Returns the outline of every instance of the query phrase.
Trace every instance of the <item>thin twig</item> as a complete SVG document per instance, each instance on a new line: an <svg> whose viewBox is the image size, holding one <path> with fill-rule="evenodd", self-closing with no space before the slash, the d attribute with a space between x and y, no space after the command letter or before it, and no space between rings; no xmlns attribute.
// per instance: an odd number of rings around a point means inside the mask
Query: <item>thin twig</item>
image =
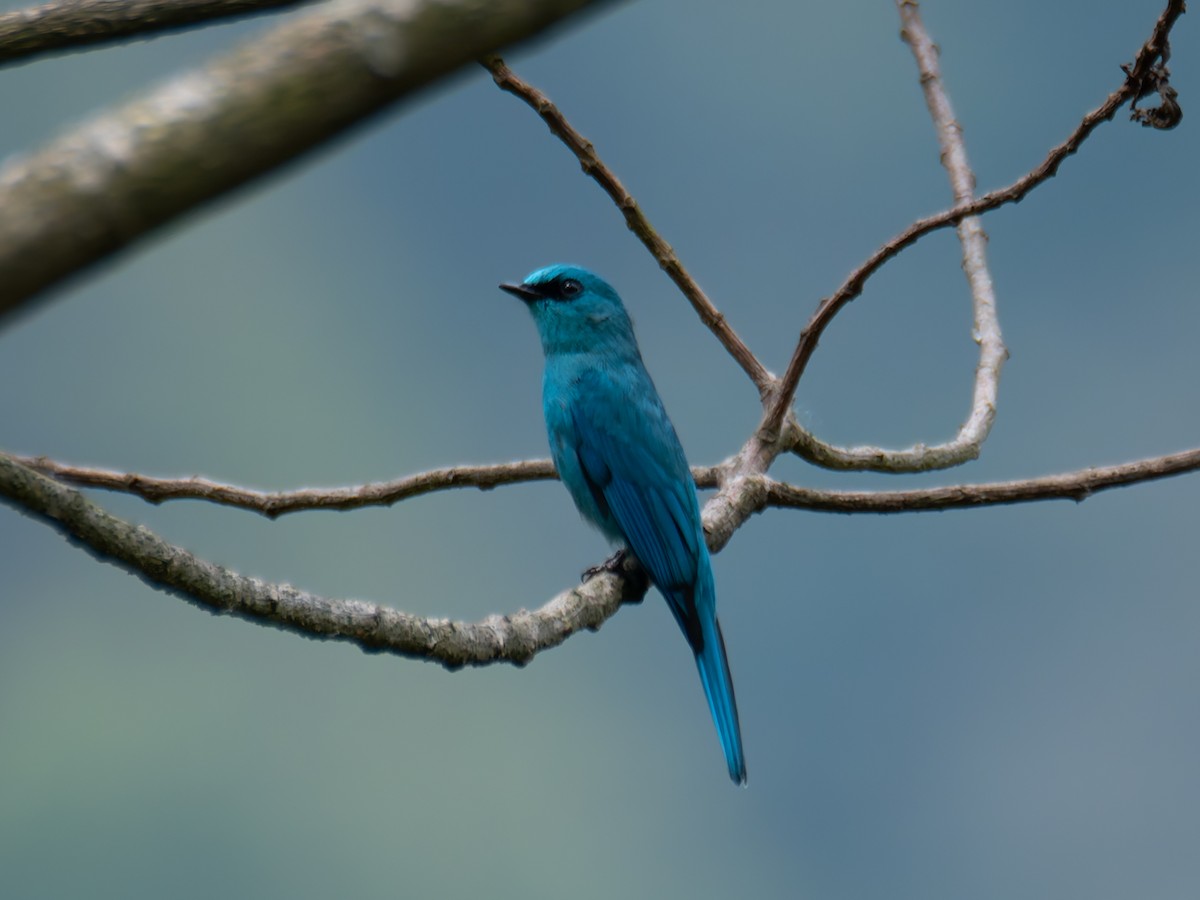
<svg viewBox="0 0 1200 900"><path fill-rule="evenodd" d="M389 506L406 499L430 493L465 488L488 490L504 485L557 479L552 461L545 459L486 465L443 467L389 481L350 487L306 488L290 491L267 492L198 477L168 478L62 463L43 456L29 457L12 455L16 462L63 482L77 486L131 494L153 504L176 500L200 500L254 512L272 519L291 513L310 510L348 510L373 506ZM720 466L692 466L693 477L700 488L719 487Z"/></svg>
<svg viewBox="0 0 1200 900"><path fill-rule="evenodd" d="M264 492L197 477L170 479L89 467L71 466L41 457L14 457L18 462L42 473L77 486L129 493L156 504L170 500L193 499L253 511L271 519L303 510L346 510L371 506L389 506L402 500L428 493L459 488L491 489L499 485L553 479L558 477L550 460L532 460L493 465L445 467L386 482L370 483L355 487L324 489L309 488L286 492Z"/></svg>
<svg viewBox="0 0 1200 900"><path fill-rule="evenodd" d="M898 513L979 507L1058 499L1081 501L1103 490L1145 482L1200 470L1200 447L1175 454L1138 460L1113 466L1092 468L1061 474L1004 482L960 485L900 491L827 491L813 490L771 480L767 480L765 506L845 513Z"/></svg>
<svg viewBox="0 0 1200 900"><path fill-rule="evenodd" d="M823 442L801 427L796 427L794 452L827 468L897 472L927 471L957 466L978 456L995 419L1000 372L1007 355L997 317L994 291L986 256L987 237L978 216L964 218L957 226L964 268L972 300L974 321L973 336L980 348L975 374L970 411L953 439L936 445L921 444L905 449L886 449L876 446L838 447ZM956 207L971 203L976 180L968 162L961 126L955 116L941 77L937 49L920 18L918 4L912 0L896 0L902 23L902 38L909 44L918 67L922 87L941 150L940 158L949 176Z"/></svg>
<svg viewBox="0 0 1200 900"><path fill-rule="evenodd" d="M115 43L135 37L143 38L202 24L218 23L300 4L309 0L55 0L40 6L0 13L0 66L29 60L48 53L91 48L98 45Z"/></svg>
<svg viewBox="0 0 1200 900"><path fill-rule="evenodd" d="M628 190L598 156L591 141L582 136L565 118L559 109L541 92L514 74L501 57L493 56L482 61L500 88L518 97L538 113L554 135L572 151L579 161L584 172L601 186L622 213L629 229L635 234L689 301L699 317L751 379L765 400L773 389L774 379L730 325L685 268L670 245L660 237Z"/></svg>
<svg viewBox="0 0 1200 900"><path fill-rule="evenodd" d="M1066 140L1051 150L1040 165L1007 187L990 192L974 201L916 221L880 247L850 275L834 294L822 301L802 331L793 355L759 430L769 439L779 434L801 377L824 330L843 307L860 295L867 280L889 260L927 234L1007 204L1019 202L1033 189L1056 174L1059 167L1101 123L1112 119L1119 107L1140 94L1144 82L1168 45L1169 32L1185 6L1183 0L1168 0L1167 6L1157 21L1151 36L1129 68L1124 83L1098 107L1084 116L1080 124Z"/></svg>
<svg viewBox="0 0 1200 900"><path fill-rule="evenodd" d="M168 479L65 464L42 457L10 457L22 465L72 485L132 494L154 504L173 500L196 499L248 510L272 518L303 510L345 510L393 503L426 493L468 487L483 489L555 478L550 460L530 460L503 464L439 468L392 481L352 487L264 492L198 478ZM1081 500L1101 490L1200 470L1200 447L1179 453L1147 458L1108 467L1092 467L1071 472L1010 481L891 491L855 491L810 489L762 477L760 473L749 473L749 478L760 478L766 492L760 494L756 510L774 507L838 513L893 513L1007 504L1054 499ZM691 471L700 488L719 488L726 473L724 468L696 466Z"/></svg>

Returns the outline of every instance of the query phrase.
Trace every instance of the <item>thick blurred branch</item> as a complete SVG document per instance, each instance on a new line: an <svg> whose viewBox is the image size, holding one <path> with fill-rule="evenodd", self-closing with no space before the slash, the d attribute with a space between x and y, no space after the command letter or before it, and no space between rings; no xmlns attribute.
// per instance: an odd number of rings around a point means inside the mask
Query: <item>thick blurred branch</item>
<svg viewBox="0 0 1200 900"><path fill-rule="evenodd" d="M121 249L161 225L287 163L380 110L487 53L532 36L597 0L343 0L315 8L200 70L183 75L118 110L103 114L28 157L11 159L0 170L0 313L11 311L42 290Z"/></svg>
<svg viewBox="0 0 1200 900"><path fill-rule="evenodd" d="M0 66L27 61L44 54L86 48L169 32L200 24L214 23L298 5L309 0L55 0L44 5L0 13Z"/></svg>

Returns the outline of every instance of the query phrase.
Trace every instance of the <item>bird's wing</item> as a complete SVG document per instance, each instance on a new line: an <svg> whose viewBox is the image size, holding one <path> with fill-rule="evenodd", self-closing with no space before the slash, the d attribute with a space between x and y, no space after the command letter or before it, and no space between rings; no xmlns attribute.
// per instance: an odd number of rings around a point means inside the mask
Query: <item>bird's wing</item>
<svg viewBox="0 0 1200 900"><path fill-rule="evenodd" d="M571 410L577 439L576 452L583 473L594 496L602 497L628 544L665 596L685 633L691 637L698 625L693 595L702 536L694 485L679 441L648 376L642 377L615 394L610 383L604 391L585 384Z"/></svg>

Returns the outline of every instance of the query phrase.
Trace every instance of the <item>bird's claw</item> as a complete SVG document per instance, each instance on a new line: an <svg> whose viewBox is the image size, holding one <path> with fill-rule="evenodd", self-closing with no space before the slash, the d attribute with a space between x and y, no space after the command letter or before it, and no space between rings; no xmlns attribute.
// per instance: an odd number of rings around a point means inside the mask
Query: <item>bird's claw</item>
<svg viewBox="0 0 1200 900"><path fill-rule="evenodd" d="M649 584L645 570L640 566L635 564L627 568L625 564L630 557L628 548L622 548L613 554L601 564L587 569L582 573L581 580L584 584L596 576L606 573L616 574L624 579L626 597L621 602L632 604L641 604Z"/></svg>
<svg viewBox="0 0 1200 900"><path fill-rule="evenodd" d="M585 583L598 575L606 573L621 574L624 561L628 552L627 548L621 548L599 565L586 568L581 576L581 582Z"/></svg>

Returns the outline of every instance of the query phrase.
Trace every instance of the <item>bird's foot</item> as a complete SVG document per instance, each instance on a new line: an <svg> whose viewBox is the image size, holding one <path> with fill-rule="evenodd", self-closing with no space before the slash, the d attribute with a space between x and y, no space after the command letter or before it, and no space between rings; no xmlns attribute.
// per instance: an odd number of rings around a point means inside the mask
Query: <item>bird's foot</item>
<svg viewBox="0 0 1200 900"><path fill-rule="evenodd" d="M581 580L585 583L600 574L609 573L619 575L624 579L625 591L624 603L639 604L644 599L649 583L645 570L633 560L627 548L621 548L600 565L591 567L583 572ZM632 561L632 565L626 566L627 561Z"/></svg>
<svg viewBox="0 0 1200 900"><path fill-rule="evenodd" d="M621 574L623 565L628 552L627 548L620 548L602 563L584 570L581 576L581 582L585 583L598 575L606 573Z"/></svg>

